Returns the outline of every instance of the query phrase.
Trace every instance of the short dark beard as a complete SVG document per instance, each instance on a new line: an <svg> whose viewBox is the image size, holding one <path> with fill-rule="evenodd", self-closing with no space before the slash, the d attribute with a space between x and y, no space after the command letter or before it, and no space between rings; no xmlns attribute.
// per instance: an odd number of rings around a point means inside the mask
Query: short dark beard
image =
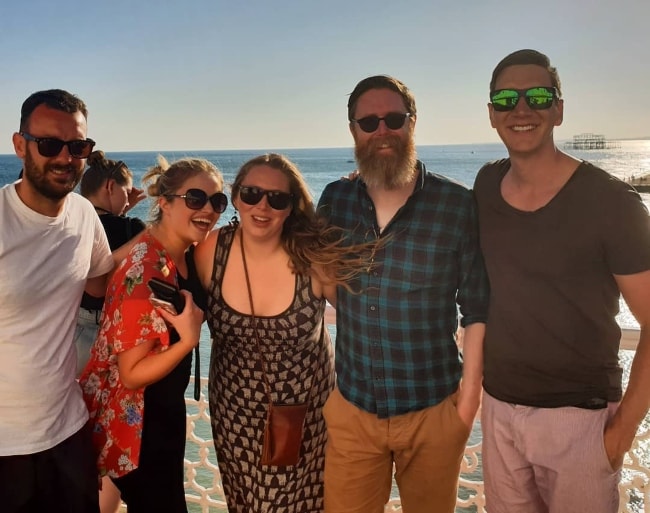
<svg viewBox="0 0 650 513"><path fill-rule="evenodd" d="M33 188L41 195L49 200L59 201L72 192L80 180L83 173L83 166L80 171L71 165L63 166L46 164L43 168L39 168L32 157L31 153L27 151L25 156L22 179L29 182ZM54 188L47 178L47 172L52 169L60 169L63 168L76 174L74 180L61 188Z"/></svg>
<svg viewBox="0 0 650 513"><path fill-rule="evenodd" d="M400 188L408 184L412 181L416 171L417 158L414 140L410 132L406 140L398 135L387 135L380 139L371 139L361 146L355 139L355 155L360 175L369 187L379 187L391 190ZM377 147L388 141L396 151L395 156L377 154Z"/></svg>

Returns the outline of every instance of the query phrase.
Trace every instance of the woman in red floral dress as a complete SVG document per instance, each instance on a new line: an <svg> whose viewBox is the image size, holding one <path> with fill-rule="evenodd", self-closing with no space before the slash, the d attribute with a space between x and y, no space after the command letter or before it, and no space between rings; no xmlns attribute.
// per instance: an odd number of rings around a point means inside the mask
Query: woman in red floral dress
<svg viewBox="0 0 650 513"><path fill-rule="evenodd" d="M215 166L203 159L182 159L170 165L161 157L158 165L150 169L143 179L148 185L148 194L156 200L152 208L153 222L135 241L126 258L117 269L109 284L97 339L92 349L90 359L80 378L92 425L100 475L108 475L118 487L130 513L158 512L187 513L184 491L183 467L186 416L184 396L190 377L192 350L199 342L203 311L196 303L202 290L197 284L188 250L195 242L204 240L228 204L223 192L223 178ZM175 316L152 305L147 282L155 277L183 288L187 305Z"/></svg>

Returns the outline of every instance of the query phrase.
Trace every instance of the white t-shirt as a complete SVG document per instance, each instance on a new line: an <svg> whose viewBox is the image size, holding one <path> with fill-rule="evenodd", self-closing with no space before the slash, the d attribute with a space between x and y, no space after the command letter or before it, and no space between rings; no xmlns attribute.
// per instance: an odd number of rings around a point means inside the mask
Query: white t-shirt
<svg viewBox="0 0 650 513"><path fill-rule="evenodd" d="M78 431L87 421L88 415L79 386L75 379L76 355L73 339L80 302L87 278L103 275L112 269L112 257L103 227L90 202L76 193L68 193L63 211L58 217L49 217L31 210L18 197L14 183L0 188L0 456L36 453L53 447Z"/></svg>

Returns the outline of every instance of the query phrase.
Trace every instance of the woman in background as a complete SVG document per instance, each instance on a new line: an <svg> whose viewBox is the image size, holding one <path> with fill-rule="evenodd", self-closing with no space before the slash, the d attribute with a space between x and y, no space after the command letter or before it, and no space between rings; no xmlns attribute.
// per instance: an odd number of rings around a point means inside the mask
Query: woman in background
<svg viewBox="0 0 650 513"><path fill-rule="evenodd" d="M124 216L126 212L146 197L142 190L133 186L133 175L124 162L107 159L103 151L98 150L91 153L87 160L87 168L82 177L80 184L80 191L94 206L106 233L112 251L120 247L145 229L145 223L137 218ZM95 297L84 292L81 303L75 337L77 353L77 376L79 376L86 364L90 355L90 349L95 340L99 327L99 319L104 301L104 297Z"/></svg>
<svg viewBox="0 0 650 513"><path fill-rule="evenodd" d="M142 181L149 182L148 193L154 200L151 225L139 237L110 280L101 319L100 331L80 380L90 415L100 475L108 475L116 485L130 513L186 513L183 466L186 432L186 415L184 394L190 379L192 349L198 344L204 313L192 300L203 292L192 272L193 259L188 249L206 237L227 205L222 176L215 166L203 159L182 159L170 165L160 156L158 165L149 170ZM184 290L185 304L183 311L173 315L151 304L147 282L152 278L161 279Z"/></svg>
<svg viewBox="0 0 650 513"><path fill-rule="evenodd" d="M241 219L212 233L196 248L195 259L200 279L208 294L207 319L212 337L209 383L209 403L218 464L230 513L298 513L321 512L323 508L323 474L326 431L321 409L334 385L334 369L331 342L323 321L326 299L335 304L335 288L369 267L371 246L343 247L340 230L326 227L316 217L310 193L297 167L283 155L269 154L252 159L243 165L233 182L231 200ZM261 464L262 445L269 395L274 403L296 404L308 403L299 462L290 466L269 466Z"/></svg>

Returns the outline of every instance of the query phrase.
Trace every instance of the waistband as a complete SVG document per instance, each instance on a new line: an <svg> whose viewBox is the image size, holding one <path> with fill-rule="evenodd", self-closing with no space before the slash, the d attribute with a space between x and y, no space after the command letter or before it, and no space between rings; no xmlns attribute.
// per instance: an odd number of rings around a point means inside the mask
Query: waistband
<svg viewBox="0 0 650 513"><path fill-rule="evenodd" d="M78 319L85 321L91 322L99 326L101 314L102 310L89 310L85 308L79 308Z"/></svg>
<svg viewBox="0 0 650 513"><path fill-rule="evenodd" d="M592 398L582 403L571 405L577 408L594 410L603 409L608 407L608 400L601 398Z"/></svg>

